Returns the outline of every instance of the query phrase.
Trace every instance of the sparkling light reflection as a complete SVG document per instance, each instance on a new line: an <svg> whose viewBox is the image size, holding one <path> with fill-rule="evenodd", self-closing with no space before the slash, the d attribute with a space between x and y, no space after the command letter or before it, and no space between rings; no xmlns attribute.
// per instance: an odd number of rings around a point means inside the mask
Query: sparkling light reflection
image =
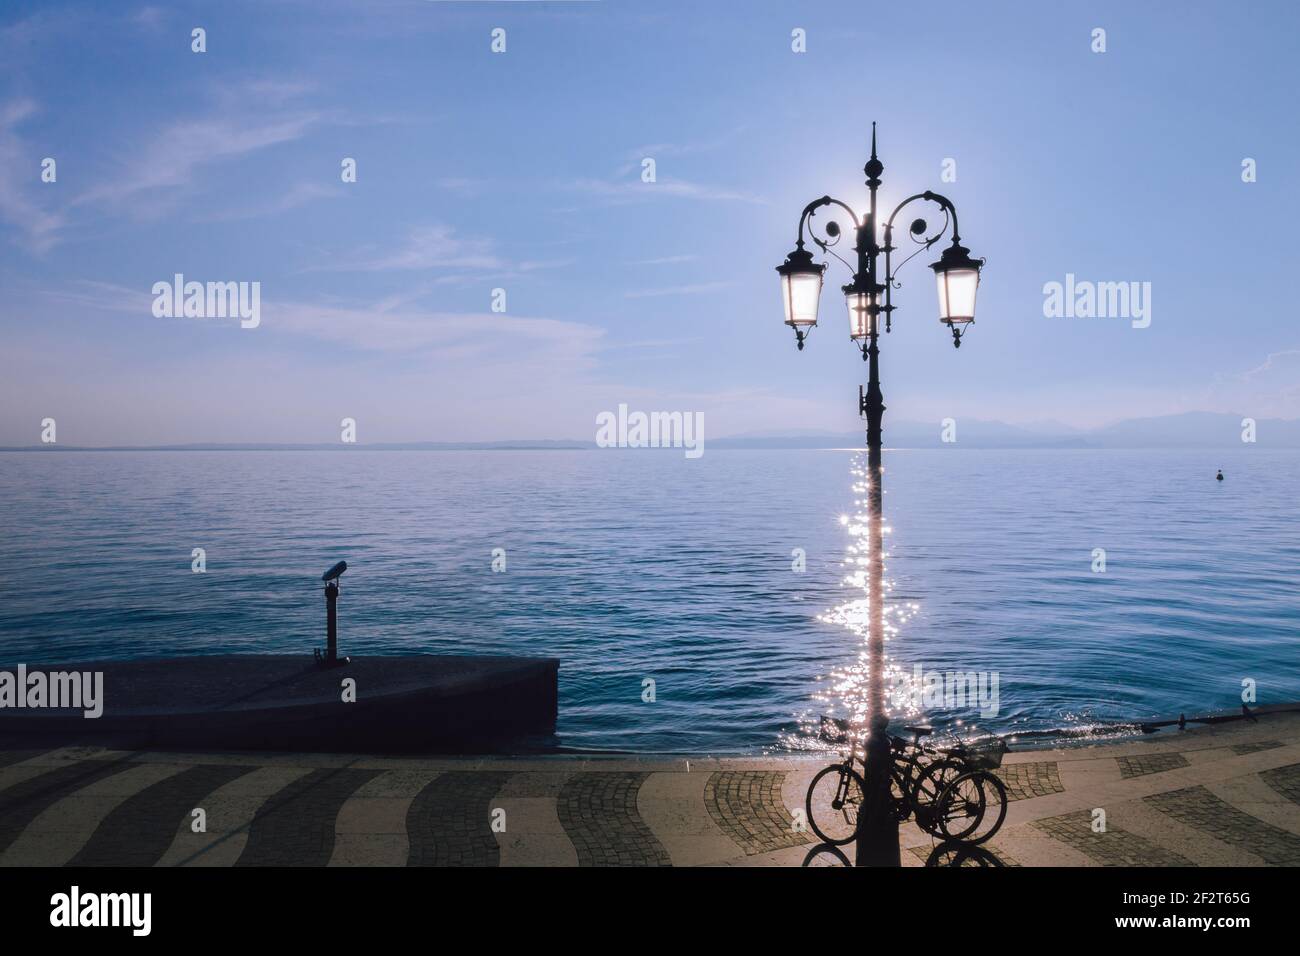
<svg viewBox="0 0 1300 956"><path fill-rule="evenodd" d="M847 599L818 616L820 622L844 628L852 637L852 645L858 648L855 659L819 678L822 685L812 696L813 706L797 715L798 732L782 735L781 744L790 750L833 750L839 746L820 737L822 715L849 720L855 727L865 721L868 704L868 645L870 621L869 576L870 565L869 516L870 475L865 451L852 456L851 467L854 512L838 519L849 535L843 566L847 569L841 584L850 591ZM919 713L912 675L892 658L888 644L919 609L917 602L902 603L886 601L884 609L885 671L885 710L892 720L911 718ZM884 527L884 564L887 573L889 527ZM886 572L883 583L886 595L894 588Z"/></svg>

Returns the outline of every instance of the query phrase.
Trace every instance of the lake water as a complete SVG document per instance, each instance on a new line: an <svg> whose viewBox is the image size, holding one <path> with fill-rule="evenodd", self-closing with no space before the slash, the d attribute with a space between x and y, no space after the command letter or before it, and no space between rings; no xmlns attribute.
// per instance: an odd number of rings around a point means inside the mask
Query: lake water
<svg viewBox="0 0 1300 956"><path fill-rule="evenodd" d="M854 480L864 456L850 451L710 450L696 461L668 451L359 451L333 452L56 452L0 454L0 664L228 652L309 652L325 642L320 573L340 558L349 562L340 600L340 650L350 654L442 653L547 655L561 658L559 743L565 747L720 753L809 746L806 727L821 712L845 714L856 706L855 665L862 648L865 593L846 578L856 519ZM1300 453L1245 448L1233 452L886 450L890 659L901 670L997 673L999 712L983 718L970 706L930 708L929 718L1000 732L1062 729L1239 707L1243 679L1257 682L1259 703L1300 700ZM206 573L191 572L193 548L206 550ZM506 571L491 570L495 548L505 549ZM794 548L806 554L806 571L792 571ZM1106 571L1092 571L1097 548L1105 549ZM654 702L642 701L646 678L654 681Z"/></svg>

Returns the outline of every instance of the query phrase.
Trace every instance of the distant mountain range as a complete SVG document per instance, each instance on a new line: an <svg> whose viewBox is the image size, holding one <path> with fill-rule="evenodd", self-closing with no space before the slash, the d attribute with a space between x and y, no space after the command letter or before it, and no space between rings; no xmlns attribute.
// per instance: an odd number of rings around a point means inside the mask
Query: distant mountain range
<svg viewBox="0 0 1300 956"><path fill-rule="evenodd" d="M972 448L1218 448L1242 446L1243 414L1192 412L1175 415L1129 419L1092 429L1081 429L1055 422L1015 425L997 421L958 418L955 424L956 442L950 445L943 442L943 424L909 421L885 422L883 436L886 447L905 448L961 447ZM810 448L855 447L863 445L865 429L843 433L821 432L750 433L709 440L706 431L706 448ZM1254 427L1258 445L1271 448L1300 448L1300 419L1257 419Z"/></svg>
<svg viewBox="0 0 1300 956"><path fill-rule="evenodd" d="M1221 448L1242 447L1243 414L1191 412L1175 415L1128 419L1093 429L1081 429L1050 421L1018 426L996 421L957 418L955 444L942 442L943 424L909 421L885 422L884 438L887 448L1033 448L1092 449ZM517 440L482 442L416 442L353 444L331 443L301 444L277 443L204 443L88 448L84 446L45 445L0 447L0 451L141 451L288 450L315 451L595 449L595 440ZM753 432L715 438L705 432L704 447L710 449L741 449L858 448L865 443L865 428L843 433L809 430ZM1257 419L1255 426L1257 444L1267 448L1300 448L1300 419Z"/></svg>

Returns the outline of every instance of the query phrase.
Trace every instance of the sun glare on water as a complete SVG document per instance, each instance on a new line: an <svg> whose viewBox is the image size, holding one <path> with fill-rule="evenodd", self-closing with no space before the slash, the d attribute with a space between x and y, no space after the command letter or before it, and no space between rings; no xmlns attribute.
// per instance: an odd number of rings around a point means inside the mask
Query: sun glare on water
<svg viewBox="0 0 1300 956"><path fill-rule="evenodd" d="M855 513L839 515L839 523L848 533L842 584L846 591L846 599L817 616L819 622L841 628L850 636L845 643L845 656L853 658L822 677L822 686L814 693L812 707L797 716L799 727L796 733L782 735L782 744L789 749L808 750L831 749L839 745L821 738L822 715L848 720L854 725L864 722L867 710L868 646L871 611L869 592L869 476L865 452L853 456L851 469ZM920 608L916 602L904 604L886 601L884 612L886 709L892 719L913 717L918 713L909 673L890 657L889 642ZM893 589L887 573L888 550L883 555L886 565L884 588L887 593ZM885 527L882 534L888 535L891 529Z"/></svg>

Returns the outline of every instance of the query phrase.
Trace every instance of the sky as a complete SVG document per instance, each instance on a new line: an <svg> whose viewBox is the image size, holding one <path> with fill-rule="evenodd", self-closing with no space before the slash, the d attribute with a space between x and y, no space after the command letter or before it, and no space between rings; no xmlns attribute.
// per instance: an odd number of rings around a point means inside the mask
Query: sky
<svg viewBox="0 0 1300 956"><path fill-rule="evenodd" d="M855 2L430 2L426 0L226 0L215 4L4 2L0 22L0 445L38 444L44 418L54 418L61 445L335 441L350 417L360 442L594 438L596 415L618 408L704 413L708 435L855 428L864 363L848 339L842 267L831 261L818 327L801 353L783 320L776 267L792 247L800 209L825 193L862 209L871 123L878 122L883 208L930 188L954 201L971 254L986 258L975 324L958 351L941 323L926 252L899 271L893 332L881 342L887 422L973 418L1080 426L1195 410L1300 418L1300 341L1293 308L1300 135L1295 118L1297 5L1285 2L874 4ZM188 280L260 283L260 321L154 316L152 287L179 272ZM1045 283L1075 281L1150 283L1150 326L1136 329L1128 318L1045 317ZM192 51L194 28L206 30L206 52ZM344 158L356 160L356 182L341 179ZM55 159L55 182L41 180L44 159ZM1243 182L1243 160L1254 159L1256 182ZM505 289L505 312L492 311L494 289ZM505 30L505 52L492 51L494 29ZM644 159L654 159L655 182L642 182Z"/></svg>

